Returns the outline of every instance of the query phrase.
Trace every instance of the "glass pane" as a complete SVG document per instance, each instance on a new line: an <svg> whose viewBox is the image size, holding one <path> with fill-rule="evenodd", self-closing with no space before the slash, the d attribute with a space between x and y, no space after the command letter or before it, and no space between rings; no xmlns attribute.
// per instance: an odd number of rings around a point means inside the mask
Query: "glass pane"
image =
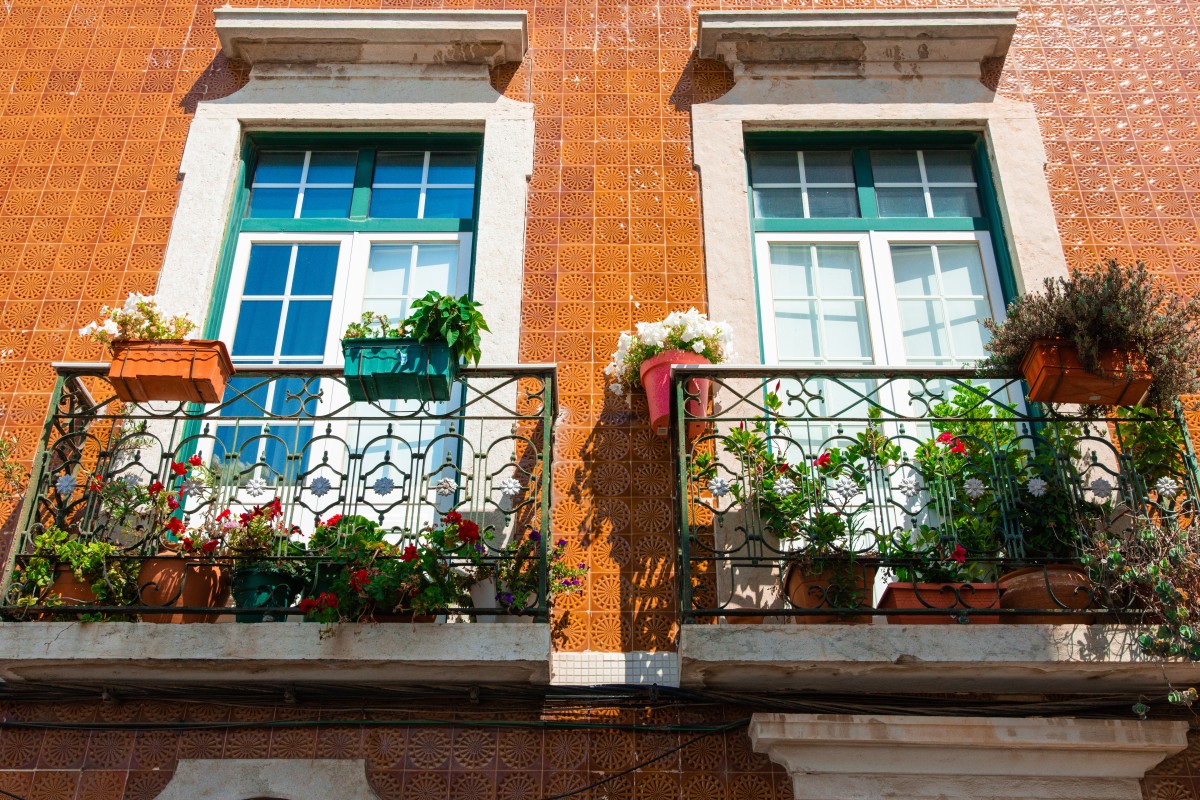
<svg viewBox="0 0 1200 800"><path fill-rule="evenodd" d="M926 217L927 213L925 205L923 192L920 187L907 188L889 188L877 187L876 191L879 216L884 217Z"/></svg>
<svg viewBox="0 0 1200 800"><path fill-rule="evenodd" d="M805 175L807 183L854 183L854 175L850 151L804 151L804 160Z"/></svg>
<svg viewBox="0 0 1200 800"><path fill-rule="evenodd" d="M891 254L896 285L896 294L901 297L928 296L940 294L937 283L931 245L907 245L891 244Z"/></svg>
<svg viewBox="0 0 1200 800"><path fill-rule="evenodd" d="M319 380L307 381L303 378L284 378L274 381L271 408L273 414L284 416L292 416L315 413L318 400L316 393L321 391L321 384Z"/></svg>
<svg viewBox="0 0 1200 800"><path fill-rule="evenodd" d="M261 427L253 425L219 425L216 430L216 438L220 444L216 451L225 463L232 461L236 464L236 469L240 472L245 470L257 462L259 448L262 440L258 438L262 432ZM262 415L262 410L251 408L243 413L250 415ZM224 415L233 416L234 412L230 410Z"/></svg>
<svg viewBox="0 0 1200 800"><path fill-rule="evenodd" d="M984 344L991 338L982 321L989 318L990 314L987 302L982 300L951 300L946 303L949 318L950 336L953 343L956 358L962 360L977 360L985 357Z"/></svg>
<svg viewBox="0 0 1200 800"><path fill-rule="evenodd" d="M293 246L289 244L256 244L251 247L248 263L243 295L282 295L286 288L287 275Z"/></svg>
<svg viewBox="0 0 1200 800"><path fill-rule="evenodd" d="M456 271L458 256L458 246L453 244L423 244L418 246L417 261L410 285L410 297L419 297L432 290L446 295L453 289L451 282Z"/></svg>
<svg viewBox="0 0 1200 800"><path fill-rule="evenodd" d="M296 261L292 282L291 295L332 295L335 283L339 249L339 245L298 245Z"/></svg>
<svg viewBox="0 0 1200 800"><path fill-rule="evenodd" d="M327 300L321 301L290 301L289 306L280 356L312 356L319 358L324 355L330 312L331 302Z"/></svg>
<svg viewBox="0 0 1200 800"><path fill-rule="evenodd" d="M804 218L802 194L799 188L792 189L757 189L753 192L756 212L756 216L764 218Z"/></svg>
<svg viewBox="0 0 1200 800"><path fill-rule="evenodd" d="M345 218L349 215L352 193L352 189L320 189L306 188L300 216L304 218Z"/></svg>
<svg viewBox="0 0 1200 800"><path fill-rule="evenodd" d="M775 301L775 316L777 347L780 361L811 360L820 356L818 325L815 301Z"/></svg>
<svg viewBox="0 0 1200 800"><path fill-rule="evenodd" d="M886 150L873 150L870 154L875 184L886 183L921 183L920 169L916 151Z"/></svg>
<svg viewBox="0 0 1200 800"><path fill-rule="evenodd" d="M269 383L262 378L238 377L233 377L229 380L222 402L230 404L221 412L225 416L244 416L248 417L261 416L266 406Z"/></svg>
<svg viewBox="0 0 1200 800"><path fill-rule="evenodd" d="M931 187L930 194L934 217L981 217L981 212L977 189L973 187Z"/></svg>
<svg viewBox="0 0 1200 800"><path fill-rule="evenodd" d="M948 296L960 296L964 295L987 296L987 288L978 246L972 243L938 245L938 253L943 289Z"/></svg>
<svg viewBox="0 0 1200 800"><path fill-rule="evenodd" d="M770 249L772 289L776 298L803 297L811 297L816 293L813 281L811 258L812 247L808 245L772 244Z"/></svg>
<svg viewBox="0 0 1200 800"><path fill-rule="evenodd" d="M865 305L862 301L846 301L834 300L821 303L825 324L823 341L826 348L825 357L830 360L849 360L866 361L870 359L871 349Z"/></svg>
<svg viewBox="0 0 1200 800"><path fill-rule="evenodd" d="M311 153L306 184L319 184L324 183L353 185L358 155L356 151L336 152L325 152L315 151Z"/></svg>
<svg viewBox="0 0 1200 800"><path fill-rule="evenodd" d="M944 150L925 150L923 154L928 182L934 183L941 182L964 183L975 183L975 178L972 154L968 151Z"/></svg>
<svg viewBox="0 0 1200 800"><path fill-rule="evenodd" d="M254 188L251 192L248 214L250 218L294 218L299 189Z"/></svg>
<svg viewBox="0 0 1200 800"><path fill-rule="evenodd" d="M258 162L255 170L254 183L286 183L299 184L303 171L304 151L266 151L259 154Z"/></svg>
<svg viewBox="0 0 1200 800"><path fill-rule="evenodd" d="M418 213L420 196L420 189L373 189L369 215L375 218L392 218L415 219Z"/></svg>
<svg viewBox="0 0 1200 800"><path fill-rule="evenodd" d="M864 293L862 282L858 247L851 245L834 245L816 247L820 282L820 294L824 297L843 297L847 296L862 297Z"/></svg>
<svg viewBox="0 0 1200 800"><path fill-rule="evenodd" d="M275 346L282 306L282 300L260 301L243 300L240 307L231 355L236 356L274 355Z"/></svg>
<svg viewBox="0 0 1200 800"><path fill-rule="evenodd" d="M809 213L811 218L855 218L859 216L859 212L856 189L852 188L839 189L821 188L810 188L808 189L809 203Z"/></svg>
<svg viewBox="0 0 1200 800"><path fill-rule="evenodd" d="M476 170L476 154L472 152L432 152L430 156L430 165L427 183L432 184L463 184L474 185Z"/></svg>
<svg viewBox="0 0 1200 800"><path fill-rule="evenodd" d="M795 151L752 151L750 155L750 169L751 183L755 185L774 183L799 183L800 179L798 157Z"/></svg>
<svg viewBox="0 0 1200 800"><path fill-rule="evenodd" d="M365 297L391 296L407 294L407 271L411 265L413 244L374 244L371 248L364 292Z"/></svg>
<svg viewBox="0 0 1200 800"><path fill-rule="evenodd" d="M469 219L473 217L474 189L427 189L423 217L427 219L438 218L461 219Z"/></svg>
<svg viewBox="0 0 1200 800"><path fill-rule="evenodd" d="M386 315L390 323L396 324L407 316L408 300L400 298L391 298L385 299L365 297L363 311L370 311L374 314Z"/></svg>
<svg viewBox="0 0 1200 800"><path fill-rule="evenodd" d="M377 154L374 179L374 184L421 184L424 159L424 152L390 152Z"/></svg>
<svg viewBox="0 0 1200 800"><path fill-rule="evenodd" d="M905 350L909 359L949 359L950 353L942 318L940 301L924 300L904 300L899 303Z"/></svg>

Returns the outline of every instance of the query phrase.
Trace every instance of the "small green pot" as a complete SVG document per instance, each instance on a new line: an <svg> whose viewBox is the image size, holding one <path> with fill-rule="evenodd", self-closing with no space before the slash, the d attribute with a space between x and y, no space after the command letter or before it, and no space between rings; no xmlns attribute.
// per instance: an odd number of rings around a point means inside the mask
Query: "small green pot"
<svg viewBox="0 0 1200 800"><path fill-rule="evenodd" d="M302 587L302 580L291 572L268 566L236 567L232 575L232 593L235 605L240 608L281 607L289 607L293 605L296 597ZM243 613L235 615L237 622L282 622L286 620L286 615L273 615L265 613Z"/></svg>
<svg viewBox="0 0 1200 800"><path fill-rule="evenodd" d="M430 341L420 345L414 338L343 339L344 377L350 398L355 401L406 400L441 401L450 400L451 387L458 374L458 363L446 341Z"/></svg>

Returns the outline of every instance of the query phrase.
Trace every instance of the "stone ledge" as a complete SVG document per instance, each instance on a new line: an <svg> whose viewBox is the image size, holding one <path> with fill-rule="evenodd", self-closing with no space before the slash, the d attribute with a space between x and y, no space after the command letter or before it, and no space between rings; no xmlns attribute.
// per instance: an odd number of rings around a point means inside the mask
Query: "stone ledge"
<svg viewBox="0 0 1200 800"><path fill-rule="evenodd" d="M479 684L547 684L549 680L550 627L545 624L457 624L435 623L341 624L322 640L318 623L288 622L282 623L234 624L188 624L36 622L0 622L0 679L7 682L139 683L145 682L204 683L268 682L273 683Z"/></svg>
<svg viewBox="0 0 1200 800"><path fill-rule="evenodd" d="M527 15L526 11L301 9L226 8L214 9L216 31L226 56L255 64L482 64L488 66L521 61L528 46Z"/></svg>
<svg viewBox="0 0 1200 800"><path fill-rule="evenodd" d="M1185 685L1200 681L1200 663L1159 661L1142 656L1136 649L1137 628L1127 626L975 625L810 625L766 624L758 625L683 625L680 642L681 686L723 689L895 692L994 692L1003 693L1163 691L1167 679Z"/></svg>
<svg viewBox="0 0 1200 800"><path fill-rule="evenodd" d="M1005 57L1016 29L1018 11L1014 8L973 9L772 11L699 11L698 43L700 58L721 59L737 74L756 74L789 77L872 77L911 78L936 75L964 75L978 77L982 60Z"/></svg>

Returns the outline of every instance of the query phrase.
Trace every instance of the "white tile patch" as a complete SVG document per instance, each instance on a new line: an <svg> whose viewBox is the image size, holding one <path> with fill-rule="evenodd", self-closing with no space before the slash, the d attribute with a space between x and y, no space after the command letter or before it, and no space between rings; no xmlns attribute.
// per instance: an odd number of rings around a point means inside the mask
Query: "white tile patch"
<svg viewBox="0 0 1200 800"><path fill-rule="evenodd" d="M642 651L619 653L585 651L581 652L555 652L551 654L551 684L591 686L598 685L653 685L678 687L680 679L680 663L679 654L675 652L654 652Z"/></svg>

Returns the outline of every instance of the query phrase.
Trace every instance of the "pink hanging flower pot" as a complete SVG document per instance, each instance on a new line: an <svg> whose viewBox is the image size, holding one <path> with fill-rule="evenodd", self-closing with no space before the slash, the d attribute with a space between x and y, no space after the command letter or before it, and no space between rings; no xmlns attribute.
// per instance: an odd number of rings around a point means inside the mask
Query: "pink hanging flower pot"
<svg viewBox="0 0 1200 800"><path fill-rule="evenodd" d="M647 359L640 367L641 383L646 393L652 429L660 436L666 436L669 430L672 394L671 367L676 364L712 364L710 360L703 355L682 350L668 350ZM704 418L707 414L711 380L704 378L691 378L685 385L686 394L697 396L686 402L687 414L693 418ZM688 436L696 436L703 428L703 422L693 422L688 425Z"/></svg>

